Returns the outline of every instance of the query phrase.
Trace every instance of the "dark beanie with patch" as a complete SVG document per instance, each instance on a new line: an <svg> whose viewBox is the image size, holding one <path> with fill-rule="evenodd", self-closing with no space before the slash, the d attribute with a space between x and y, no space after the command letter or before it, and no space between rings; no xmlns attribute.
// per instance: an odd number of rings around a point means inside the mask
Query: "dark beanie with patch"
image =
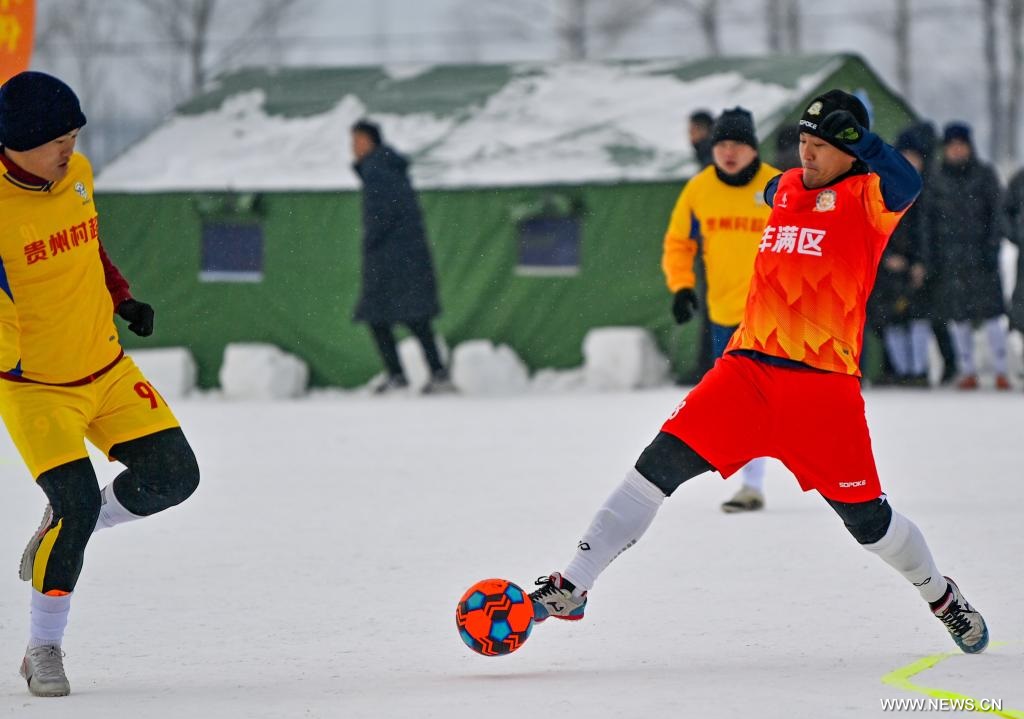
<svg viewBox="0 0 1024 719"><path fill-rule="evenodd" d="M744 108L738 106L729 110L724 110L712 127L711 137L712 145L729 140L744 143L757 150L758 144L752 114Z"/></svg>
<svg viewBox="0 0 1024 719"><path fill-rule="evenodd" d="M41 72L27 71L9 78L0 88L0 144L12 150L23 151L34 149L85 125L86 118L81 109L78 98L69 86L55 77Z"/></svg>
<svg viewBox="0 0 1024 719"><path fill-rule="evenodd" d="M838 110L845 110L851 113L858 123L866 130L870 129L870 120L868 112L863 103L856 96L837 89L834 89L812 99L805 109L799 122L799 128L801 132L805 132L818 137L848 154L853 155L852 151L841 141L835 138L823 136L819 129L820 122L831 113Z"/></svg>

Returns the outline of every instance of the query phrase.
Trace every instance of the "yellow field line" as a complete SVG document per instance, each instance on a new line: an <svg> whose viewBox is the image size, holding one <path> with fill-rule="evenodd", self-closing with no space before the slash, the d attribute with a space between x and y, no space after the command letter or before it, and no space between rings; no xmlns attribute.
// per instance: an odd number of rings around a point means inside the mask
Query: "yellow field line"
<svg viewBox="0 0 1024 719"><path fill-rule="evenodd" d="M882 683L904 690L923 694L936 699L959 700L972 700L975 707L980 707L980 700L960 694L914 684L910 679L916 675L933 667L942 661L953 656L962 656L962 652L948 652L926 657L889 673L882 678ZM1004 708L1000 710L990 709L986 710L978 709L973 710L978 713L987 713L1007 719L1024 719L1024 712ZM991 647L1005 646L1005 643L993 643Z"/></svg>

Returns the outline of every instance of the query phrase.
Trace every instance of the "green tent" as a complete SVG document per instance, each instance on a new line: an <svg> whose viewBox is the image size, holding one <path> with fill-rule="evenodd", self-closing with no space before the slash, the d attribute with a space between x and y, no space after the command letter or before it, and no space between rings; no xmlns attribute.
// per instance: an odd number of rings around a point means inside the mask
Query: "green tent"
<svg viewBox="0 0 1024 719"><path fill-rule="evenodd" d="M776 57L600 62L536 65L249 69L224 76L104 169L97 178L102 237L138 296L157 307L157 335L144 343L125 335L126 346L186 346L196 355L202 386L214 386L225 344L242 341L270 342L307 360L314 385L358 386L381 368L367 331L349 319L359 290L361 228L359 186L350 166L348 127L362 115L382 124L385 140L410 157L439 274L443 314L436 326L451 346L468 339L485 338L512 346L532 369L580 365L582 338L590 327L624 325L650 327L681 373L694 367L696 326L673 326L660 267L662 237L677 193L697 168L685 132L690 111L742 105L753 112L769 159L777 129L795 121L810 96L835 86L860 93L872 108L875 129L890 139L914 113L861 59L847 54Z"/></svg>

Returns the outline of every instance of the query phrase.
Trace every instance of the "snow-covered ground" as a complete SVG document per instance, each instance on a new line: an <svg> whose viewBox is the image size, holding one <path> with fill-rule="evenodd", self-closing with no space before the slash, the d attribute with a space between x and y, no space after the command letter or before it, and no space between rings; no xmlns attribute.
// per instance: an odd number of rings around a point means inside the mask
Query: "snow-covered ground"
<svg viewBox="0 0 1024 719"><path fill-rule="evenodd" d="M468 584L489 576L509 577L528 587L535 576L563 567L592 514L681 396L675 387L638 392L544 396L393 398L325 394L288 402L231 402L200 397L173 403L204 468L202 485L192 501L161 516L99 534L90 546L65 645L73 695L65 699L33 699L17 674L27 623L27 588L16 579L16 561L43 505L6 435L0 438L0 546L5 559L0 581L0 716L88 719L214 717L672 717L785 719L883 716L882 699L920 696L881 683L883 676L920 659L956 649L914 591L895 572L857 546L819 496L802 494L781 464L770 467L767 511L751 516L723 516L717 505L736 488L709 474L679 489L642 542L617 560L594 590L585 622L541 624L523 649L509 657L481 658L465 648L454 629L454 604ZM868 408L880 470L893 504L921 525L944 569L989 619L994 645L984 656L953 655L910 680L919 685L1003 702L1004 709L1024 711L1024 629L1022 433L1024 402L1019 390L1010 395L868 390ZM118 467L97 459L101 479L113 477Z"/></svg>

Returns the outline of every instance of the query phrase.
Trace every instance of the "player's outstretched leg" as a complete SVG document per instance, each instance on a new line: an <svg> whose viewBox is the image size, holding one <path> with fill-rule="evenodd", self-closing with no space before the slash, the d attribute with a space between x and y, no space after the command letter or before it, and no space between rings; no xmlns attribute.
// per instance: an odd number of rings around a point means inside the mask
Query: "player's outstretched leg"
<svg viewBox="0 0 1024 719"><path fill-rule="evenodd" d="M933 614L943 622L956 644L966 653L979 653L987 647L989 638L987 627L981 615L965 599L954 582L940 573L924 538L918 527L904 516L893 510L883 494L879 499L858 503L845 503L827 499L856 540L866 549L876 554L900 573L917 588L923 599L928 602Z"/></svg>
<svg viewBox="0 0 1024 719"><path fill-rule="evenodd" d="M589 591L602 571L619 555L637 542L651 524L664 499L686 480L712 469L711 465L682 441L662 431L644 451L634 467L598 511L577 547L576 553L563 574L557 572L536 581L541 587L531 594L535 610L535 622L541 622L552 616L560 619L577 620L583 617Z"/></svg>

